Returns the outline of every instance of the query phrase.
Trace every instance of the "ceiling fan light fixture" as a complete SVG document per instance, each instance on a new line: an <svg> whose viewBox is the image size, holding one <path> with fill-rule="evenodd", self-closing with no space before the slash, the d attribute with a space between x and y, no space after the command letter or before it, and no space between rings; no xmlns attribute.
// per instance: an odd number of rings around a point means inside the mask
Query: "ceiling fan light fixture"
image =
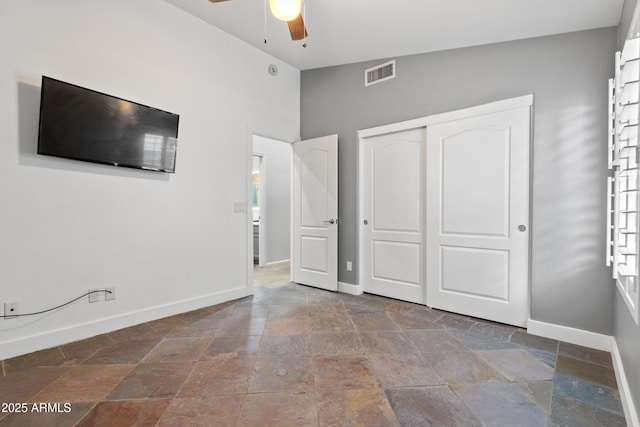
<svg viewBox="0 0 640 427"><path fill-rule="evenodd" d="M301 8L302 0L269 0L270 9L273 15L278 19L285 21L290 21L296 19L301 12Z"/></svg>

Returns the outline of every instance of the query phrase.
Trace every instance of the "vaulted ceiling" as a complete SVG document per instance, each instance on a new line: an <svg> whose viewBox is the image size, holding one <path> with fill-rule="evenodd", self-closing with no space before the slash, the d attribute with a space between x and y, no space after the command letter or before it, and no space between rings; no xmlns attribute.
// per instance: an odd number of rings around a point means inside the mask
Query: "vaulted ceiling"
<svg viewBox="0 0 640 427"><path fill-rule="evenodd" d="M463 47L618 25L624 0L347 0L305 0L304 15L309 35L304 41L291 41L287 24L274 18L266 6L266 0L232 0L214 4L206 0L165 0L181 9L301 70Z"/></svg>

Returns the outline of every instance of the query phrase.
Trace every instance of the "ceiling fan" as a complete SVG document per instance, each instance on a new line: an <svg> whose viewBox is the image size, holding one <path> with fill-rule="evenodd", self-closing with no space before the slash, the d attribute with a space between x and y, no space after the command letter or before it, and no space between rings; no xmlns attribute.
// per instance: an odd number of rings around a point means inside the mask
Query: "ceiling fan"
<svg viewBox="0 0 640 427"><path fill-rule="evenodd" d="M304 22L301 10L302 0L269 0L270 9L272 13L276 18L287 22L292 40L296 41L306 38L308 35ZM208 0L213 3L223 2L229 0Z"/></svg>

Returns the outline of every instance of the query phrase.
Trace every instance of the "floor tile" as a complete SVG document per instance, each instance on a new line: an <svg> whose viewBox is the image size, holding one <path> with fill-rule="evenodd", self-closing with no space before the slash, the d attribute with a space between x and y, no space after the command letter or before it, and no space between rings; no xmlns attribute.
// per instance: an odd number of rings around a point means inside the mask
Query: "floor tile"
<svg viewBox="0 0 640 427"><path fill-rule="evenodd" d="M117 342L127 341L133 339L158 339L162 338L161 334L154 329L146 323L136 325L111 332L107 335L114 341Z"/></svg>
<svg viewBox="0 0 640 427"><path fill-rule="evenodd" d="M108 426L112 427L138 426L154 426L170 403L169 399L161 400L139 400L104 402L99 403L75 425L81 427Z"/></svg>
<svg viewBox="0 0 640 427"><path fill-rule="evenodd" d="M202 355L199 360L224 359L256 357L259 347L261 339L261 336L227 336L215 338Z"/></svg>
<svg viewBox="0 0 640 427"><path fill-rule="evenodd" d="M358 336L355 332L336 332L334 333L314 333L310 334L310 339L311 351L313 355L347 355L364 354L365 352Z"/></svg>
<svg viewBox="0 0 640 427"><path fill-rule="evenodd" d="M350 317L357 331L375 331L398 330L399 328L391 318L384 312L376 313L356 315Z"/></svg>
<svg viewBox="0 0 640 427"><path fill-rule="evenodd" d="M617 389L613 388L572 376L567 375L556 372L553 383L553 393L565 396L578 401L619 414L623 412L619 393Z"/></svg>
<svg viewBox="0 0 640 427"><path fill-rule="evenodd" d="M309 393L284 393L248 394L240 417L239 426L274 427L313 426L317 425L317 414L315 400L313 394Z"/></svg>
<svg viewBox="0 0 640 427"><path fill-rule="evenodd" d="M77 402L71 404L70 411L65 413L64 403L61 407L61 412L32 412L30 409L28 413L15 413L3 418L0 415L0 426L5 427L50 427L73 426L94 406L94 402Z"/></svg>
<svg viewBox="0 0 640 427"><path fill-rule="evenodd" d="M526 333L526 331L517 330L510 336L510 342L514 343L522 347L529 349L536 349L545 351L550 352L554 354L557 353L559 344L558 341Z"/></svg>
<svg viewBox="0 0 640 427"><path fill-rule="evenodd" d="M554 370L527 351L520 349L506 349L504 350L485 350L475 351L476 355L480 357L502 375L509 381L536 381L553 380Z"/></svg>
<svg viewBox="0 0 640 427"><path fill-rule="evenodd" d="M345 308L345 305L341 302L328 302L330 303L316 304L312 304L308 305L308 312L309 316L325 315L330 314L337 314L346 315L348 314Z"/></svg>
<svg viewBox="0 0 640 427"><path fill-rule="evenodd" d="M419 351L424 353L431 352L454 351L463 351L468 349L463 344L446 331L442 330L409 330L404 333Z"/></svg>
<svg viewBox="0 0 640 427"><path fill-rule="evenodd" d="M419 386L440 385L444 384L443 380L423 357L417 354L378 354L369 356L374 372L384 388L407 387Z"/></svg>
<svg viewBox="0 0 640 427"><path fill-rule="evenodd" d="M299 356L310 356L311 354L308 334L300 334L298 335L263 335L261 343L258 352L259 357L276 357Z"/></svg>
<svg viewBox="0 0 640 427"><path fill-rule="evenodd" d="M17 357L4 360L3 363L5 375L41 366L59 366L63 365L65 361L65 357L60 347L57 347L49 349L43 350Z"/></svg>
<svg viewBox="0 0 640 427"><path fill-rule="evenodd" d="M255 359L233 359L224 361L206 361L198 362L178 393L176 397L181 398L191 398L212 395L222 395L245 394L247 393L254 367Z"/></svg>
<svg viewBox="0 0 640 427"><path fill-rule="evenodd" d="M137 363L149 353L161 340L160 339L132 339L123 341L103 347L92 356L85 360L82 365L98 365L121 364L133 364Z"/></svg>
<svg viewBox="0 0 640 427"><path fill-rule="evenodd" d="M363 389L345 390L316 392L318 420L320 426L400 426L383 389Z"/></svg>
<svg viewBox="0 0 640 427"><path fill-rule="evenodd" d="M308 317L301 317L294 317L272 318L268 319L265 327L264 334L270 335L271 334L305 334L310 332L310 323Z"/></svg>
<svg viewBox="0 0 640 427"><path fill-rule="evenodd" d="M78 365L101 349L114 343L114 340L110 338L108 334L104 334L95 337L71 343L61 346L61 349L64 354L65 362L60 366L69 366Z"/></svg>
<svg viewBox="0 0 640 427"><path fill-rule="evenodd" d="M210 316L211 314L209 311L203 308L204 309L199 309L184 313L179 314L175 316L186 323L193 322L206 318Z"/></svg>
<svg viewBox="0 0 640 427"><path fill-rule="evenodd" d="M164 400L168 406L157 425L261 425L350 425L382 426L461 425L535 425L546 414L551 426L622 426L624 422L610 354L527 334L526 330L369 294L354 296L288 283L288 276L265 287L254 287L255 295L154 321L1 362L0 401L72 402L73 412L56 414L0 415L0 425L70 426L87 414L86 424L130 425L132 419L154 426L162 408L153 405ZM475 416L454 393L458 392L476 412Z"/></svg>
<svg viewBox="0 0 640 427"><path fill-rule="evenodd" d="M392 312L388 314L401 329L441 329L444 327L434 322L443 316L443 313L438 311L427 309L428 308L420 309L415 308L405 313L396 313Z"/></svg>
<svg viewBox="0 0 640 427"><path fill-rule="evenodd" d="M478 427L482 425L456 396L446 387L418 387L414 388L401 388L384 390L398 419L402 426L439 426L444 427L453 426Z"/></svg>
<svg viewBox="0 0 640 427"><path fill-rule="evenodd" d="M249 393L256 393L290 391L292 392L301 391L311 391L313 388L312 359L309 357L290 357L286 358L277 358L257 359L255 365L249 388Z"/></svg>
<svg viewBox="0 0 640 427"><path fill-rule="evenodd" d="M315 314L310 317L310 326L312 332L339 332L354 331L355 329L349 315L338 313L332 313L326 314Z"/></svg>
<svg viewBox="0 0 640 427"><path fill-rule="evenodd" d="M466 330L470 329L474 326L475 322L468 318L456 314L446 313L435 322L436 324L441 325L448 329L450 328L455 329L459 329Z"/></svg>
<svg viewBox="0 0 640 427"><path fill-rule="evenodd" d="M176 316L170 316L146 323L153 329L158 333L165 336L171 332L174 328L180 325L186 324Z"/></svg>
<svg viewBox="0 0 640 427"><path fill-rule="evenodd" d="M345 303L345 307L347 312L352 315L367 314L380 313L384 313L386 309L391 303L390 301L372 300L362 296L359 297L361 298L346 302Z"/></svg>
<svg viewBox="0 0 640 427"><path fill-rule="evenodd" d="M198 360L204 351L213 340L211 337L177 337L175 338L165 338L141 361L144 363L164 363L190 361L194 361Z"/></svg>
<svg viewBox="0 0 640 427"><path fill-rule="evenodd" d="M613 368L612 358L610 353L567 343L560 343L558 351L558 355L577 359L595 364L601 365L606 367Z"/></svg>
<svg viewBox="0 0 640 427"><path fill-rule="evenodd" d="M194 322L178 325L166 335L169 337L212 337L216 335L217 331L224 320L225 319L213 318L206 318Z"/></svg>
<svg viewBox="0 0 640 427"><path fill-rule="evenodd" d="M501 334L494 334L487 328L490 333L486 334L481 330L475 326L468 330L448 329L448 332L452 334L455 338L461 342L467 347L472 350L487 350L500 349L521 348L520 346L509 341L510 334L503 334L507 336L501 336Z"/></svg>
<svg viewBox="0 0 640 427"><path fill-rule="evenodd" d="M427 353L422 354L440 376L446 381L453 384L463 384L476 383L486 381L504 381L504 379L492 368L473 353L468 351L457 351L453 352Z"/></svg>
<svg viewBox="0 0 640 427"><path fill-rule="evenodd" d="M238 395L218 396L205 395L189 398L181 398L173 399L171 403L160 419L157 425L161 427L190 426L199 426L234 427L238 425L241 410L246 398L246 395Z"/></svg>
<svg viewBox="0 0 640 427"><path fill-rule="evenodd" d="M389 304L385 306L385 312L390 313L401 313L399 314L405 313L411 310L417 306L413 303L404 302L400 301L394 301Z"/></svg>
<svg viewBox="0 0 640 427"><path fill-rule="evenodd" d="M365 332L364 331L358 333L363 346L367 353L419 353L416 348L403 332L399 331Z"/></svg>
<svg viewBox="0 0 640 427"><path fill-rule="evenodd" d="M486 383L469 384L459 386L454 389L456 394L482 424L487 427L517 426L522 427L547 427L548 413L530 400L526 394L513 384L501 383Z"/></svg>
<svg viewBox="0 0 640 427"><path fill-rule="evenodd" d="M312 367L315 386L316 390L334 390L360 388L381 387L374 373L370 362L368 358L364 356L336 356L334 357L313 357Z"/></svg>
<svg viewBox="0 0 640 427"><path fill-rule="evenodd" d="M100 365L96 366L81 366L72 368L63 376L44 389L41 393L37 394L33 399L38 402L95 402L102 399L127 375L133 370L134 365Z"/></svg>
<svg viewBox="0 0 640 427"><path fill-rule="evenodd" d="M121 381L107 396L107 400L120 400L150 398L172 398L174 397L193 368L194 364L190 362L179 362L177 363L160 363L140 364Z"/></svg>
<svg viewBox="0 0 640 427"><path fill-rule="evenodd" d="M591 363L580 360L562 356L558 356L557 361L556 372L572 376L588 381L604 385L613 388L617 388L617 384L614 370L604 366Z"/></svg>
<svg viewBox="0 0 640 427"><path fill-rule="evenodd" d="M27 402L31 398L69 371L70 367L38 367L8 375L4 377L0 377L0 403L19 402Z"/></svg>
<svg viewBox="0 0 640 427"><path fill-rule="evenodd" d="M277 304L269 306L268 319L286 318L299 317L308 317L309 306L305 304L298 304L284 305Z"/></svg>
<svg viewBox="0 0 640 427"><path fill-rule="evenodd" d="M542 409L549 413L551 409L551 399L552 395L553 381L530 381L528 382L515 382L511 384L516 386L535 403Z"/></svg>
<svg viewBox="0 0 640 427"><path fill-rule="evenodd" d="M236 336L259 335L263 334L267 319L265 318L251 318L247 319L241 318L242 319L234 318L227 318L222 322L221 322L218 330L216 336Z"/></svg>
<svg viewBox="0 0 640 427"><path fill-rule="evenodd" d="M552 398L550 421L550 426L557 427L583 427L587 426L594 427L626 427L627 424L623 416L579 402L569 398L554 394Z"/></svg>
<svg viewBox="0 0 640 427"><path fill-rule="evenodd" d="M249 306L239 307L230 307L227 311L226 318L244 319L255 318L267 318L270 310L269 306L263 305L254 304Z"/></svg>

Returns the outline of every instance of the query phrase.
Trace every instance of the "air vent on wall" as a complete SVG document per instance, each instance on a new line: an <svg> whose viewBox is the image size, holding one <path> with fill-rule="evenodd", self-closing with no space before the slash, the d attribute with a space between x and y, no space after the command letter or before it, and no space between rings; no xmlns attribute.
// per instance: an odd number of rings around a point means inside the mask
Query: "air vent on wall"
<svg viewBox="0 0 640 427"><path fill-rule="evenodd" d="M365 70L365 86L367 86L391 79L395 77L395 60L393 60Z"/></svg>

